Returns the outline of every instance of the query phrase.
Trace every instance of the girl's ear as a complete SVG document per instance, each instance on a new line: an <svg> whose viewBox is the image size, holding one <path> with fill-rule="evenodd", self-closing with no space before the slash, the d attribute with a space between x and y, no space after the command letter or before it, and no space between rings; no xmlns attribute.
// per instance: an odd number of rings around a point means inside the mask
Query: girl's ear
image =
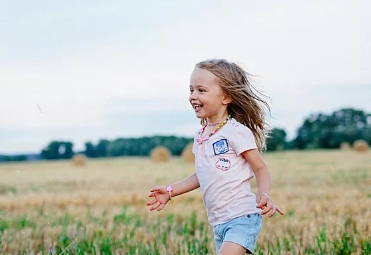
<svg viewBox="0 0 371 255"><path fill-rule="evenodd" d="M226 93L224 93L224 98L223 96L222 104L225 104L226 105L232 102L232 99L230 95Z"/></svg>

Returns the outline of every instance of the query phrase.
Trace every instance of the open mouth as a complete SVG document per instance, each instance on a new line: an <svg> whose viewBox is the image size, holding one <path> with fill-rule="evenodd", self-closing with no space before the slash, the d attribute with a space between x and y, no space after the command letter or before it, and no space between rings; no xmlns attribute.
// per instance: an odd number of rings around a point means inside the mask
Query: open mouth
<svg viewBox="0 0 371 255"><path fill-rule="evenodd" d="M193 104L193 107L195 111L196 112L200 111L203 106L204 105L198 104Z"/></svg>

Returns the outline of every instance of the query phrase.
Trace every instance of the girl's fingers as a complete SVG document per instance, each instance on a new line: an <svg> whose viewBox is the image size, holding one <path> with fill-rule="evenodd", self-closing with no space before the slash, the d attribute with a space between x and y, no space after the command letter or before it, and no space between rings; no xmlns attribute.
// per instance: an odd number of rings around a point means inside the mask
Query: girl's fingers
<svg viewBox="0 0 371 255"><path fill-rule="evenodd" d="M267 205L263 205L261 206L258 207L261 209L261 214L264 215L270 210Z"/></svg>
<svg viewBox="0 0 371 255"><path fill-rule="evenodd" d="M149 192L151 193L147 196L151 197L155 197L156 193L157 194L159 193L156 191L154 192Z"/></svg>
<svg viewBox="0 0 371 255"><path fill-rule="evenodd" d="M270 214L269 212L268 216L270 218L277 212L281 214L282 215L284 215L284 213L278 206L273 203L272 204L272 205L266 207L265 209L267 209L266 211L262 211L262 214L268 213L270 210Z"/></svg>
<svg viewBox="0 0 371 255"><path fill-rule="evenodd" d="M160 204L158 208L157 207L157 211L161 211L165 206L165 204Z"/></svg>
<svg viewBox="0 0 371 255"><path fill-rule="evenodd" d="M274 203L269 199L268 198L267 202L260 207L259 206L259 205L257 206L262 209L262 215L264 215L271 211L272 209L272 212L267 216L270 217L274 214L275 210L276 211Z"/></svg>
<svg viewBox="0 0 371 255"><path fill-rule="evenodd" d="M150 209L150 211L152 211L156 209L160 206L160 203L156 201Z"/></svg>
<svg viewBox="0 0 371 255"><path fill-rule="evenodd" d="M152 200L146 203L147 206L152 205L158 201L155 199Z"/></svg>
<svg viewBox="0 0 371 255"><path fill-rule="evenodd" d="M278 207L276 207L277 211L282 215L284 215L284 212Z"/></svg>
<svg viewBox="0 0 371 255"><path fill-rule="evenodd" d="M153 196L157 193L161 193L161 188L157 187L150 189L150 192L149 197L155 197Z"/></svg>
<svg viewBox="0 0 371 255"><path fill-rule="evenodd" d="M267 205L268 198L264 197L265 198L261 198L259 204L258 203L257 208L262 208L263 210L263 207Z"/></svg>
<svg viewBox="0 0 371 255"><path fill-rule="evenodd" d="M276 210L276 209L274 206L271 211L268 215L269 219L270 218L275 214Z"/></svg>
<svg viewBox="0 0 371 255"><path fill-rule="evenodd" d="M272 208L267 206L262 208L262 213L261 211L262 215L264 215L269 212Z"/></svg>

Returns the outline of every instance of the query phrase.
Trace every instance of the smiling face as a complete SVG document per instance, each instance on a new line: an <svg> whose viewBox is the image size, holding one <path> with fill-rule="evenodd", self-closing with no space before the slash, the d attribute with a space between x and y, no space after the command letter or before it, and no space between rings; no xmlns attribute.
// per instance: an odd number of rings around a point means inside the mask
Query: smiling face
<svg viewBox="0 0 371 255"><path fill-rule="evenodd" d="M222 122L227 116L227 104L231 101L227 95L223 90L218 84L218 78L212 73L204 69L195 68L191 75L190 82L190 95L189 100L198 118L206 118L209 123L215 123Z"/></svg>

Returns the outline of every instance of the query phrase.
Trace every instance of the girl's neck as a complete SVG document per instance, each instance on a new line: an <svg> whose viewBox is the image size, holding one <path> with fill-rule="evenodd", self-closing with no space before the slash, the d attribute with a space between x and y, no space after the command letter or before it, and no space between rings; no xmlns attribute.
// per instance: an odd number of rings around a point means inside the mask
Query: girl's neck
<svg viewBox="0 0 371 255"><path fill-rule="evenodd" d="M222 123L222 121L218 121L220 122L212 122L214 123L208 122L207 125L212 127L215 126L216 126Z"/></svg>
<svg viewBox="0 0 371 255"><path fill-rule="evenodd" d="M225 121L228 116L228 115L227 111L226 113L221 116L223 117L218 117L218 116L211 118L207 118L207 126L216 126L220 124L224 121Z"/></svg>

